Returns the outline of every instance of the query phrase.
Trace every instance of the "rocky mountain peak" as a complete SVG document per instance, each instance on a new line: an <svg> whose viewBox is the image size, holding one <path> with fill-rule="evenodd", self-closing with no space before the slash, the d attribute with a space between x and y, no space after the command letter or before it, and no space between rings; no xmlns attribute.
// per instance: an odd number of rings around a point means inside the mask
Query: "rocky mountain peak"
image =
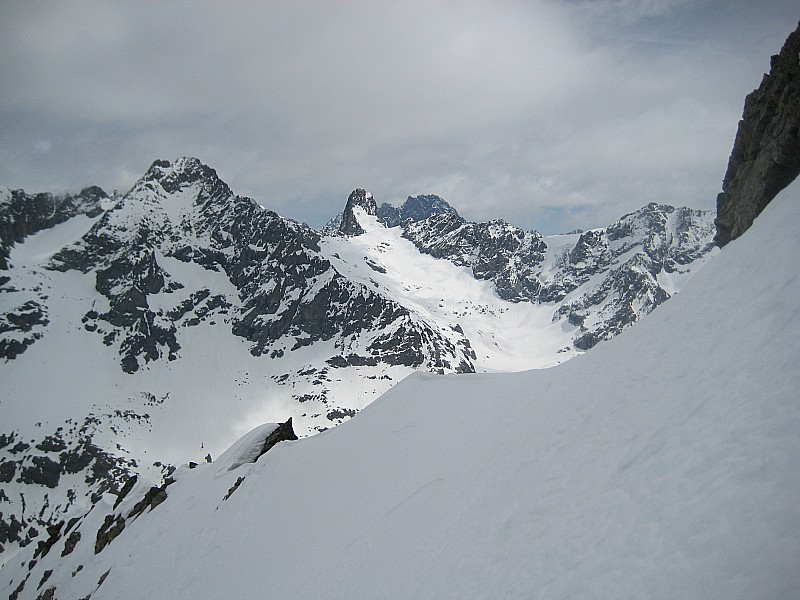
<svg viewBox="0 0 800 600"><path fill-rule="evenodd" d="M717 230L715 241L721 247L741 235L774 197L800 174L800 42L800 23L798 28L790 34L779 54L772 56L770 74L765 74L759 87L747 96L722 187L722 191L717 198Z"/></svg>
<svg viewBox="0 0 800 600"><path fill-rule="evenodd" d="M199 183L214 189L223 188L228 196L232 193L227 186L218 176L215 170L193 157L182 157L171 162L167 160L159 159L153 163L137 185L158 184L166 193L171 194L191 185Z"/></svg>
<svg viewBox="0 0 800 600"><path fill-rule="evenodd" d="M83 202L90 203L95 207L98 206L101 201L108 200L109 198L108 194L101 188L97 186L91 186L81 190L77 197L81 199Z"/></svg>
<svg viewBox="0 0 800 600"><path fill-rule="evenodd" d="M409 219L414 222L421 221L438 214L453 214L459 216L455 208L437 195L420 195L415 197L409 196L399 209L385 202L378 208L377 215L380 221L388 227L394 227L400 225Z"/></svg>
<svg viewBox="0 0 800 600"><path fill-rule="evenodd" d="M373 216L377 216L377 205L371 193L362 188L357 188L349 195L339 228L339 232L348 236L362 235L365 231L358 219L357 209L361 209L368 215Z"/></svg>

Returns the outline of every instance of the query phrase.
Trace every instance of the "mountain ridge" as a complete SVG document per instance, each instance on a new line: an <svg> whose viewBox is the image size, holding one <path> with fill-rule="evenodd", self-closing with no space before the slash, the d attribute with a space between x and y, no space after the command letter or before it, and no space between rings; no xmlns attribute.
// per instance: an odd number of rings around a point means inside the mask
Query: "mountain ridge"
<svg viewBox="0 0 800 600"><path fill-rule="evenodd" d="M62 515L120 488L133 473L157 482L179 464L217 455L246 429L260 422L293 418L299 436L318 432L345 421L408 374L421 370L437 373L516 370L552 366L581 352L577 337L591 330L598 339L614 336L656 306L651 302L607 331L583 325L615 292L615 285L594 292L597 302L559 312L564 306L521 295L502 298L501 285L542 267L502 245L519 233L504 222L467 225L453 208L435 195L410 198L402 225L389 228L382 221L374 198L362 187L349 196L349 217L336 232L317 231L271 212L251 199L237 196L215 171L195 158L157 159L126 195L112 198L95 191L97 201L59 223L9 244L10 267L0 272L0 347L9 402L0 403L0 422L14 424L0 432L0 481L8 501L0 510L0 544L11 549L37 538ZM424 240L432 240L439 219L469 228L493 228L509 235L487 236L480 247L465 246L467 252L486 257L484 272L445 256L437 258L407 232L425 232ZM557 271L557 257L576 255L579 237L539 238L539 254ZM574 302L610 276L616 257L602 264L561 298ZM652 272L643 279L670 295L678 288ZM696 259L682 266L687 278L710 254L701 243ZM706 241L712 217L707 215L696 235ZM53 412L47 398L60 397L61 409ZM646 286L628 288L650 294ZM628 247L628 259L640 252Z"/></svg>
<svg viewBox="0 0 800 600"><path fill-rule="evenodd" d="M213 599L231 593L251 599L269 594L318 598L380 596L418 598L508 596L673 598L677 581L683 598L789 597L800 583L793 565L800 543L794 524L800 480L793 466L799 451L796 352L774 353L775 347L791 349L799 325L795 309L797 236L798 192L790 189L764 212L747 236L730 244L678 297L630 332L556 368L509 374L477 374L441 377L421 372L409 377L347 424L312 438L279 444L252 463L238 458L255 454L275 425L257 427L213 463L180 468L160 492L138 482L123 496L103 502L54 533L29 562L4 566L6 589L23 599L51 589L53 597L156 595ZM773 257L772 269L763 269L763 252ZM327 564L329 569L309 569L308 564Z"/></svg>

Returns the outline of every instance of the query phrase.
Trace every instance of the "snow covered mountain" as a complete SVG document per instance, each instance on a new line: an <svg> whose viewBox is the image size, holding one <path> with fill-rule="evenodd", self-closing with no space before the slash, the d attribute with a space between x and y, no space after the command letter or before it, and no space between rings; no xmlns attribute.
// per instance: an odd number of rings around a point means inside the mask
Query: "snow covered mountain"
<svg viewBox="0 0 800 600"><path fill-rule="evenodd" d="M4 393L0 400L0 587L11 599L279 597L790 598L800 586L796 557L800 555L800 434L798 333L800 187L796 184L773 197L797 175L798 25L755 94L749 95L718 205L716 236L725 249L673 300L626 335L614 337L682 287L713 252L707 214L651 204L606 228L547 238L500 222L467 223L441 198L420 195L398 208L382 205L360 187L351 194L344 211L323 233L292 222L232 193L210 168L193 159L157 162L123 199L90 187L75 196L0 194L0 371Z"/></svg>
<svg viewBox="0 0 800 600"><path fill-rule="evenodd" d="M581 332L572 340L578 349L586 350L602 340L609 339L651 311L677 291L692 267L702 263L712 249L713 224L707 212L652 203L608 227L571 235L544 237L535 231L526 232L499 220L479 224L467 223L455 213L444 213L419 222L406 222L404 236L412 241L420 251L471 269L474 278L492 281L499 297L510 302L556 303L555 319L565 318Z"/></svg>
<svg viewBox="0 0 800 600"><path fill-rule="evenodd" d="M299 435L315 433L346 420L407 375L419 370L437 374L519 370L553 366L616 334L671 296L712 253L713 222L710 213L650 205L609 227L579 235L546 237L499 222L468 224L445 201L432 195L411 198L395 212L361 188L351 194L334 232L323 233L281 217L232 192L210 167L193 158L156 162L122 199L91 187L74 198L6 191L0 200L4 268L0 273L0 370L5 389L0 406L0 545L13 549L38 537L77 506L89 506L106 492L119 490L133 473L158 481L177 465L215 457L254 425L291 418Z"/></svg>
<svg viewBox="0 0 800 600"><path fill-rule="evenodd" d="M775 200L741 239L734 240L671 301L629 332L555 368L509 374L417 375L407 378L349 422L317 436L274 446L263 454L276 425L257 427L213 463L175 471L172 483L159 489L137 482L121 496L106 495L86 516L76 513L36 548L17 556L4 567L0 583L15 598L100 598L167 597L433 598L496 597L559 598L790 598L799 589L800 523L796 499L800 496L800 435L798 334L800 188L793 186Z"/></svg>

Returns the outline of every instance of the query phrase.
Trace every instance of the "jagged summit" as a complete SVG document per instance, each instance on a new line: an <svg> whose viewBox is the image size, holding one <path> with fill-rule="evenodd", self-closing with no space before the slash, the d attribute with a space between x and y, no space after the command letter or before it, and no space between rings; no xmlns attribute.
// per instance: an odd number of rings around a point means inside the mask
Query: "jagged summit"
<svg viewBox="0 0 800 600"><path fill-rule="evenodd" d="M388 228L400 226L407 221L416 222L425 220L433 216L443 214L451 215L460 223L465 222L454 207L437 195L428 195L408 196L405 202L399 207L383 202L373 210L374 199L370 193L359 187L351 194L344 212L340 213L330 220L322 231L329 234L360 235L363 231L358 222L357 218L352 215L352 206L362 206L366 214L377 217L379 223Z"/></svg>
<svg viewBox="0 0 800 600"><path fill-rule="evenodd" d="M798 456L800 421L796 343L800 330L793 301L800 293L797 260L800 198L796 192L773 203L748 234L715 260L681 296L634 332L559 368L518 373L450 377L410 376L347 426L311 440L283 442L265 458L255 459L276 429L270 424L251 431L213 463L179 469L162 488L132 484L85 514L47 530L48 538L13 558L3 570L0 590L20 598L127 598L133 589L141 597L262 597L267 589L275 597L353 598L370 597L413 598L542 597L553 598L672 598L677 581L682 599L795 598L800 581L796 563L800 541L797 525ZM267 557L252 569L253 555ZM329 561L330 569L308 569ZM340 245L360 238L336 238Z"/></svg>
<svg viewBox="0 0 800 600"><path fill-rule="evenodd" d="M717 198L717 233L714 241L721 247L740 236L773 198L800 174L800 61L800 22L797 29L789 35L779 54L771 57L770 74L765 74L759 87L747 96L721 191Z"/></svg>
<svg viewBox="0 0 800 600"><path fill-rule="evenodd" d="M393 228L380 227L371 195L356 189L346 211L364 235L319 236L238 196L212 193L226 188L196 160L158 161L122 202L94 217L81 212L36 235L13 209L13 197L0 189L0 224L23 232L10 254L12 268L0 268L0 376L7 401L0 402L0 555L0 593L11 598L161 597L294 596L335 597L669 597L677 580L685 598L793 597L799 585L797 511L800 414L797 409L797 318L800 191L789 189L767 209L749 234L724 251L679 298L633 332L556 369L441 377L410 372L467 372L493 365L508 372L509 347L571 355L615 335L672 294L712 253L713 221L707 212L651 204L605 228L549 238L499 222L464 223L452 212ZM342 422L399 379L405 380L349 426L311 440L285 444L258 460L278 437L295 438L287 418L282 437L274 413L310 424ZM734 225L750 226L753 195L731 206ZM224 453L218 452L249 425L263 422ZM754 164L776 138L756 145ZM162 469L162 486L144 481ZM551 329L527 327L544 316ZM174 470L199 454L208 458ZM267 556L256 570L250 558Z"/></svg>
<svg viewBox="0 0 800 600"><path fill-rule="evenodd" d="M400 225L409 219L414 222L421 221L438 214L452 214L460 219L457 210L439 196L433 195L420 195L415 197L409 196L400 208L384 203L378 208L377 216L382 223L388 227L394 227Z"/></svg>
<svg viewBox="0 0 800 600"><path fill-rule="evenodd" d="M556 303L554 319L565 319L582 332L573 340L575 347L585 350L616 335L670 297L694 265L702 264L712 252L713 218L710 212L650 203L609 226L581 233L577 240L559 236L545 237L534 231L526 232L499 219L483 223L467 223L455 213L438 214L419 222L407 221L403 223L403 236L414 244L420 252L469 268L476 279L493 281L496 295L509 302Z"/></svg>
<svg viewBox="0 0 800 600"><path fill-rule="evenodd" d="M214 190L218 194L232 195L230 188L219 177L214 169L206 165L196 158L192 157L179 157L172 162L162 159L155 160L147 171L134 186L132 191L145 187L152 188L153 184L159 185L166 193L171 194L179 190L194 184L201 184L210 190Z"/></svg>
<svg viewBox="0 0 800 600"><path fill-rule="evenodd" d="M362 188L356 188L349 196L347 202L339 227L338 231L342 234L349 236L362 235L365 231L362 221L364 216L376 216L377 212L377 205L371 193Z"/></svg>

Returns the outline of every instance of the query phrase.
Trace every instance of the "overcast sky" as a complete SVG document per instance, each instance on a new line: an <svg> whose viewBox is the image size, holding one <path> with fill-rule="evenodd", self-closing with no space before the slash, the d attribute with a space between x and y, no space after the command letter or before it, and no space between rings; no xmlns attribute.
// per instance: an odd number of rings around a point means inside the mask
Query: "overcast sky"
<svg viewBox="0 0 800 600"><path fill-rule="evenodd" d="M249 196L280 214L318 226L341 210L351 189L365 186L381 202L400 204L409 195L432 193L444 197L470 220L502 219L547 233L605 225L651 201L712 209L723 176L746 94L754 88L800 17L797 0L615 0L540 2L395 1L179 2L5 2L0 20L0 185L30 191L76 191L90 184L126 192L155 159L192 155L214 168L236 193Z"/></svg>

